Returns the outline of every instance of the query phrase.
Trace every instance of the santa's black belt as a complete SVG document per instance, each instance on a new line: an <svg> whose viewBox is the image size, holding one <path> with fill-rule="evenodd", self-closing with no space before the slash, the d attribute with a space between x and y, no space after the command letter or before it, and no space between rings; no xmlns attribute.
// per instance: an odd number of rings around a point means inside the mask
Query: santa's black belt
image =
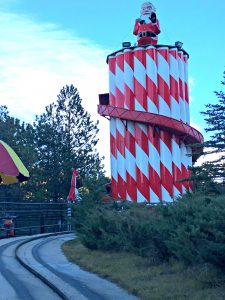
<svg viewBox="0 0 225 300"><path fill-rule="evenodd" d="M138 35L140 37L156 37L156 34L152 32L145 31L143 32L139 32Z"/></svg>

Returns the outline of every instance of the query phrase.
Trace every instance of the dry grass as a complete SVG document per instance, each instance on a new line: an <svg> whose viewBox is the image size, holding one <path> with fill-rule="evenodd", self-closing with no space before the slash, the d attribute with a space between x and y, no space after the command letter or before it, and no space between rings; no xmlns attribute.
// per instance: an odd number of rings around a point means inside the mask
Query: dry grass
<svg viewBox="0 0 225 300"><path fill-rule="evenodd" d="M62 249L69 260L77 264L81 267L85 269L98 274L102 277L106 278L118 284L133 294L138 296L144 300L181 300L185 299L198 300L215 300L225 299L225 276L209 265L187 268L181 264L176 262L166 263L155 266L149 263L149 259L137 256L133 254L125 253L106 252L89 250L82 245L77 239L73 241L69 241L63 244Z"/></svg>

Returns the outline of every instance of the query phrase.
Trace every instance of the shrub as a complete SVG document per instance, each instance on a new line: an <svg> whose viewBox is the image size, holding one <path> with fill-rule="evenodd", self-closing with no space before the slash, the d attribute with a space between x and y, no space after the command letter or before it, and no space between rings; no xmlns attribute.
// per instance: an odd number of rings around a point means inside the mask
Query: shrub
<svg viewBox="0 0 225 300"><path fill-rule="evenodd" d="M212 196L208 197L198 194L194 195L189 195L185 196L176 203L170 207L170 212L172 217L177 228L173 232L167 243L167 245L175 256L179 259L189 264L195 263L208 262L224 268L225 266L225 202L224 196Z"/></svg>
<svg viewBox="0 0 225 300"><path fill-rule="evenodd" d="M223 268L225 267L225 205L224 196L206 196L199 194L187 194L172 204L168 205L164 204L155 206L125 202L118 202L112 201L106 204L97 201L89 200L82 200L80 204L74 209L74 223L75 229L82 243L87 247L91 249L99 249L107 251L125 251L135 253L141 256L148 257L153 262L168 260L173 257L188 264L203 263L210 263Z"/></svg>

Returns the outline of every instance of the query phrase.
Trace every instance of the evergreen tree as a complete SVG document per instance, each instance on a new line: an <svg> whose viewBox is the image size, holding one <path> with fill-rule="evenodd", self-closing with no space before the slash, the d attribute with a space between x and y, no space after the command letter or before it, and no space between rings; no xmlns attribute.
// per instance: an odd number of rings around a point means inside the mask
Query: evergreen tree
<svg viewBox="0 0 225 300"><path fill-rule="evenodd" d="M218 100L218 104L206 104L206 111L201 114L205 116L205 120L208 126L205 130L211 133L210 140L205 142L204 146L211 149L207 153L216 154L215 158L210 165L213 170L213 178L219 180L225 180L225 160L224 162L225 156L225 93L222 91L215 91L215 95L217 96ZM225 71L223 74L223 80L221 83L224 87L225 83Z"/></svg>
<svg viewBox="0 0 225 300"><path fill-rule="evenodd" d="M76 88L72 85L62 88L56 102L46 107L46 112L37 118L34 126L36 132L35 139L36 147L38 151L38 167L40 172L37 179L39 183L39 189L42 193L43 197L48 198L52 198L56 200L61 198L65 199L69 191L71 176L71 168L77 168L82 178L91 178L95 179L99 176L103 175L103 167L101 163L102 160L99 156L96 150L96 146L98 141L97 135L98 131L97 123L93 123L89 115L84 109L82 105L82 101Z"/></svg>
<svg viewBox="0 0 225 300"><path fill-rule="evenodd" d="M215 91L215 94L218 99L218 103L214 104L206 104L206 111L200 113L205 117L206 124L209 126L205 130L210 133L211 133L209 141L204 142L204 150L201 154L206 155L206 162L201 166L192 168L193 179L195 180L197 189L202 189L207 192L210 188L211 191L218 192L222 188L221 182L225 182L225 94L222 90L220 91ZM209 154L214 155L215 159L211 159L208 162L207 159ZM225 83L225 71L223 74L223 80L221 83L224 87ZM203 146L199 144L200 148Z"/></svg>

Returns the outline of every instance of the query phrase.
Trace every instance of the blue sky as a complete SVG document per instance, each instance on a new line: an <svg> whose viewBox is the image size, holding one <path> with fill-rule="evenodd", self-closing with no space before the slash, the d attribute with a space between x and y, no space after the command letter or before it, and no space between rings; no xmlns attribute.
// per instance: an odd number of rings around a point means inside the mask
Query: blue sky
<svg viewBox="0 0 225 300"><path fill-rule="evenodd" d="M106 156L106 169L109 170L109 142L108 125L107 121L96 114L99 93L108 92L108 68L105 61L107 55L121 48L121 42L130 40L133 45L137 40L132 34L135 18L139 17L140 7L144 1L94 0L0 0L0 67L1 71L0 82L0 103L7 105L11 114L31 123L35 115L44 112L44 107L54 101L61 88L67 84L72 84L78 88L84 106L91 114L94 120L100 119L100 153ZM191 117L192 125L204 133L205 122L199 112L204 110L205 104L218 101L213 92L221 89L222 74L225 69L225 0L191 0L187 1L171 0L157 0L152 1L156 8L162 32L159 36L159 44L173 45L178 39L184 43L183 47L190 54L189 65L190 93L191 101Z"/></svg>

